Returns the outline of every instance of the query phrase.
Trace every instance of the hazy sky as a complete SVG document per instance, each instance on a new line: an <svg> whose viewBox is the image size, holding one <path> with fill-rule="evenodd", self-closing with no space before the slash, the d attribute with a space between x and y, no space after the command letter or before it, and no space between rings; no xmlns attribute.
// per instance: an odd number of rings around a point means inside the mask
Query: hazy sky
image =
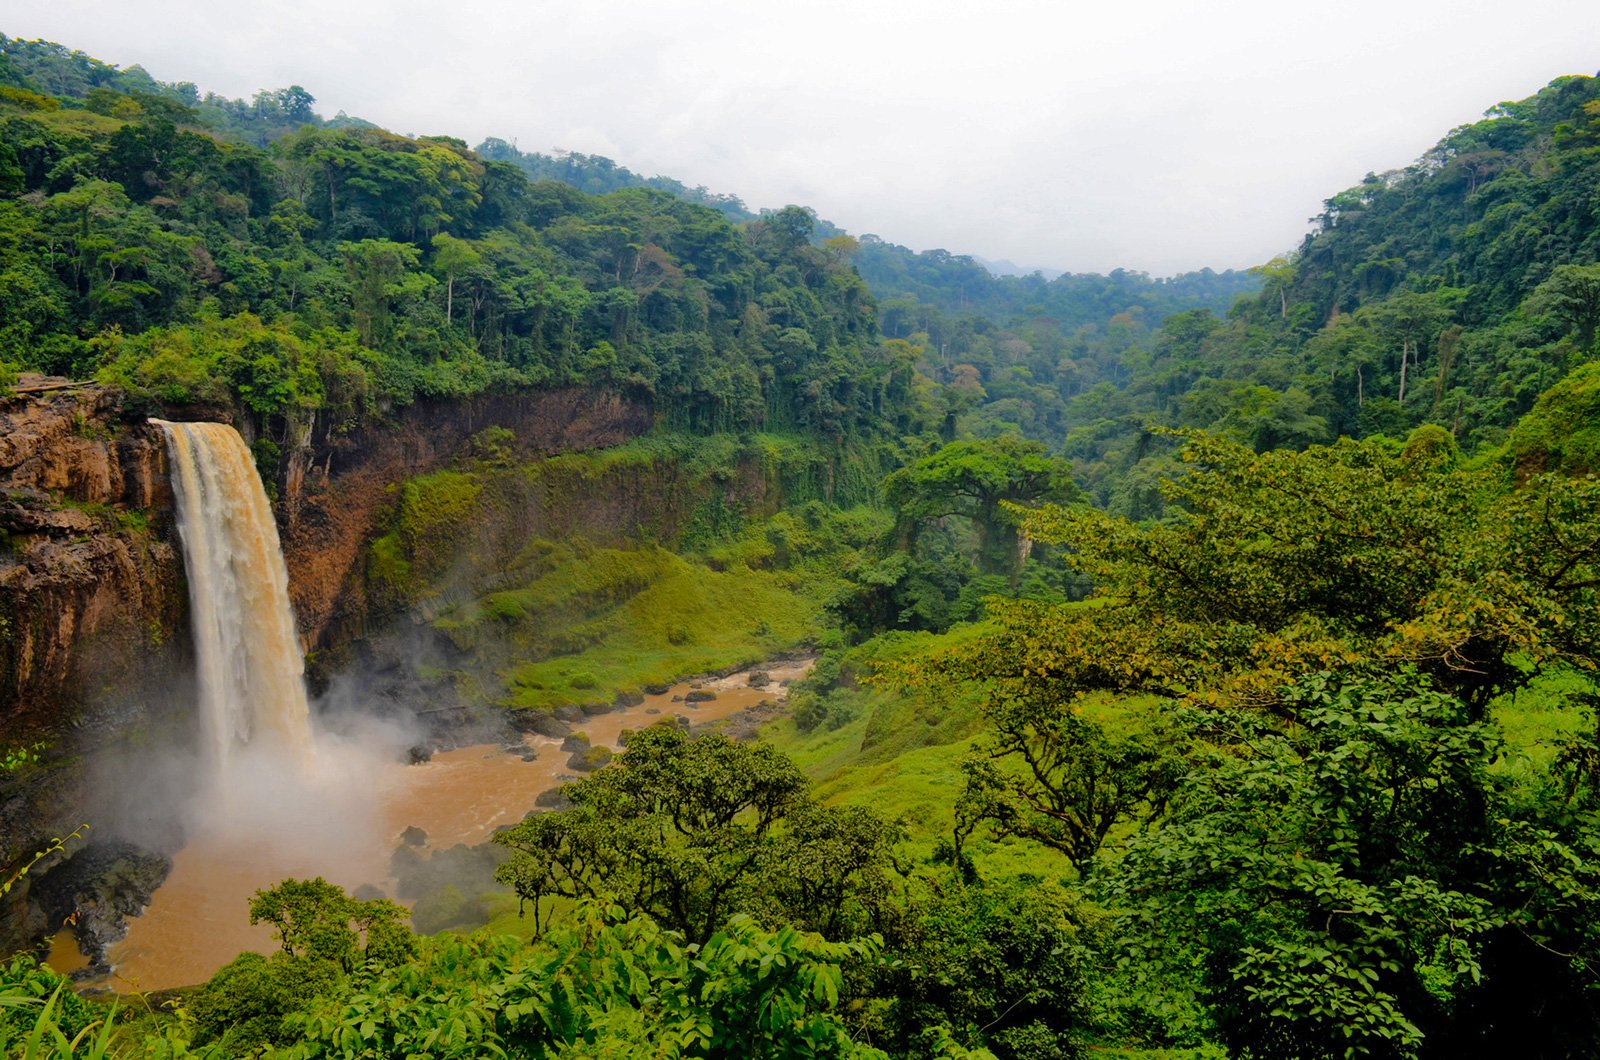
<svg viewBox="0 0 1600 1060"><path fill-rule="evenodd" d="M1324 199L1375 171L1406 166L1446 132L1499 101L1527 96L1556 76L1600 69L1600 5L1593 0L1390 0L1108 3L917 0L562 0L386 0L210 0L4 0L0 33L56 40L104 60L235 97L298 83L314 94L324 115L343 110L403 133L507 138L526 150L566 149L606 155L646 176L658 173L740 196L753 208L802 203L856 234L871 232L897 243L1078 271L1131 267L1162 274L1200 267L1246 267L1295 246Z"/></svg>

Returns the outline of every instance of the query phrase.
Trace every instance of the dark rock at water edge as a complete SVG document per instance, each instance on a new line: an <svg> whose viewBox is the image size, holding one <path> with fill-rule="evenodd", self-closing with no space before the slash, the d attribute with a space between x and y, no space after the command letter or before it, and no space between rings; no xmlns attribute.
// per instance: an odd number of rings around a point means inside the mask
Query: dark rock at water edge
<svg viewBox="0 0 1600 1060"><path fill-rule="evenodd" d="M571 730L569 724L551 712L542 710L515 710L508 712L509 724L517 731L555 738L565 737Z"/></svg>
<svg viewBox="0 0 1600 1060"><path fill-rule="evenodd" d="M559 746L563 752L573 753L585 751L590 747L590 741L587 734L579 732L568 735Z"/></svg>
<svg viewBox="0 0 1600 1060"><path fill-rule="evenodd" d="M69 922L82 953L96 972L109 970L105 957L106 948L126 935L128 918L142 913L172 868L171 859L123 840L91 843L41 880L29 898L51 927Z"/></svg>
<svg viewBox="0 0 1600 1060"><path fill-rule="evenodd" d="M772 683L771 675L766 671L760 670L756 670L751 672L748 678L748 685L753 688L763 688Z"/></svg>
<svg viewBox="0 0 1600 1060"><path fill-rule="evenodd" d="M671 685L666 683L652 683L644 685L643 692L648 695L664 695L671 691Z"/></svg>
<svg viewBox="0 0 1600 1060"><path fill-rule="evenodd" d="M619 709L642 705L644 701L644 694L636 691L624 691L618 693L614 701L614 708Z"/></svg>
<svg viewBox="0 0 1600 1060"><path fill-rule="evenodd" d="M705 731L719 731L733 740L740 741L755 739L764 725L780 716L784 711L784 705L765 698L755 705L718 722L713 722L700 728Z"/></svg>
<svg viewBox="0 0 1600 1060"><path fill-rule="evenodd" d="M622 704L618 702L592 702L583 704L579 708L585 716L596 716L606 714L621 708Z"/></svg>
<svg viewBox="0 0 1600 1060"><path fill-rule="evenodd" d="M534 805L536 809L551 810L557 811L566 809L573 805L561 787L555 787L542 792L536 797Z"/></svg>
<svg viewBox="0 0 1600 1060"><path fill-rule="evenodd" d="M715 700L717 697L716 693L701 689L697 689L689 692L685 697L685 701L689 703L705 702Z"/></svg>
<svg viewBox="0 0 1600 1060"><path fill-rule="evenodd" d="M564 705L555 708L553 712L555 717L563 721L571 722L584 720L585 714L580 707L569 705Z"/></svg>

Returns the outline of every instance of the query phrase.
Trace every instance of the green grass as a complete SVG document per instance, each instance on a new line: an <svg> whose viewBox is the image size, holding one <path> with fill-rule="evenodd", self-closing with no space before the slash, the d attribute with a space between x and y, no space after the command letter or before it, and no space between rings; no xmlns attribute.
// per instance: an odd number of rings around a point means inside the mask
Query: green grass
<svg viewBox="0 0 1600 1060"><path fill-rule="evenodd" d="M510 645L514 651L504 669L504 706L540 708L587 703L687 675L755 662L814 639L819 629L820 603L792 573L735 569L718 572L660 548L602 549L576 542L552 546L531 582L462 605L435 622L463 647L489 652Z"/></svg>

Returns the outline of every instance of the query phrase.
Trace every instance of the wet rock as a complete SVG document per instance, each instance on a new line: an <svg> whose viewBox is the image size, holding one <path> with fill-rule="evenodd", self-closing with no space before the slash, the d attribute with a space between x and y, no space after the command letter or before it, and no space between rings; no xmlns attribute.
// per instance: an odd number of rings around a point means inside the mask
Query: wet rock
<svg viewBox="0 0 1600 1060"><path fill-rule="evenodd" d="M592 702L581 705L580 709L585 716L597 716L612 712L620 707L619 703L597 702Z"/></svg>
<svg viewBox="0 0 1600 1060"><path fill-rule="evenodd" d="M590 772L606 765L611 761L613 754L609 747L601 746L592 746L580 751L574 752L566 763L567 768L580 772Z"/></svg>
<svg viewBox="0 0 1600 1060"><path fill-rule="evenodd" d="M624 691L617 694L613 705L614 709L621 709L641 705L644 701L644 696L641 692L631 691Z"/></svg>
<svg viewBox="0 0 1600 1060"><path fill-rule="evenodd" d="M537 761L539 756L536 749L527 747L522 747L519 757L525 762L533 763Z"/></svg>
<svg viewBox="0 0 1600 1060"><path fill-rule="evenodd" d="M579 732L568 735L559 746L563 752L574 753L581 752L590 748L590 741L586 733Z"/></svg>
<svg viewBox="0 0 1600 1060"><path fill-rule="evenodd" d="M753 688L763 688L772 683L771 675L766 671L757 670L750 673L748 680L748 685Z"/></svg>
<svg viewBox="0 0 1600 1060"><path fill-rule="evenodd" d="M554 709L554 714L556 718L563 721L570 722L581 721L585 716L583 710L577 706L565 705Z"/></svg>
<svg viewBox="0 0 1600 1060"><path fill-rule="evenodd" d="M427 859L421 848L411 845L400 845L392 854L389 865L389 876L398 879L403 879L409 874L418 871L418 866L423 865Z"/></svg>
<svg viewBox="0 0 1600 1060"><path fill-rule="evenodd" d="M653 708L648 708L643 712L649 715L659 715L662 711L658 708L651 707Z"/></svg>
<svg viewBox="0 0 1600 1060"><path fill-rule="evenodd" d="M562 738L571 731L569 724L557 717L554 713L543 710L517 710L510 713L508 722L518 731L554 738Z"/></svg>
<svg viewBox="0 0 1600 1060"><path fill-rule="evenodd" d="M540 793L536 798L534 805L539 809L560 811L569 808L572 804L562 788L552 788Z"/></svg>
<svg viewBox="0 0 1600 1060"><path fill-rule="evenodd" d="M428 841L427 833L419 827L409 826L400 835L400 841L403 846L414 847L426 846Z"/></svg>
<svg viewBox="0 0 1600 1060"><path fill-rule="evenodd" d="M684 701L684 696L680 695L673 695L670 701L676 703Z"/></svg>
<svg viewBox="0 0 1600 1060"><path fill-rule="evenodd" d="M91 844L42 879L30 897L50 925L69 925L91 967L104 968L106 948L126 935L128 917L140 915L173 866L169 858L121 840Z"/></svg>
<svg viewBox="0 0 1600 1060"><path fill-rule="evenodd" d="M701 689L697 689L689 692L685 698L685 701L692 704L694 703L711 701L717 698L716 693Z"/></svg>
<svg viewBox="0 0 1600 1060"><path fill-rule="evenodd" d="M431 760L432 752L431 748L419 744L409 747L405 752L405 759L407 763L413 765L425 763Z"/></svg>
<svg viewBox="0 0 1600 1060"><path fill-rule="evenodd" d="M651 683L644 686L644 693L648 695L664 695L671 691L671 685L666 683Z"/></svg>

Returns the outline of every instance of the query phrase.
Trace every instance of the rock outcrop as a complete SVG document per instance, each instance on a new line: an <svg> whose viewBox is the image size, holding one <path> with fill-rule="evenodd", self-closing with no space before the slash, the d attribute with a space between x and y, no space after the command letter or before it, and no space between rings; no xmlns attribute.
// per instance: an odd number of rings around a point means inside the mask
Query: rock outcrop
<svg viewBox="0 0 1600 1060"><path fill-rule="evenodd" d="M392 499L392 487L410 477L438 470L460 455L473 436L493 426L511 431L514 455L521 457L618 445L649 430L654 421L650 406L614 393L574 389L488 396L456 402L421 402L396 412L391 420L370 425L346 435L312 434L306 445L288 455L283 476L280 527L298 628L308 650L335 648L364 634L370 613L362 576L366 547Z"/></svg>
<svg viewBox="0 0 1600 1060"><path fill-rule="evenodd" d="M124 419L119 393L92 385L27 392L28 387L61 387L64 381L24 377L24 391L0 403L0 729L11 744L48 740L67 727L80 730L99 721L95 706L116 703L116 690L174 666L167 652L183 653L187 639L179 635L186 612L181 554L172 531L163 442L141 418Z"/></svg>
<svg viewBox="0 0 1600 1060"><path fill-rule="evenodd" d="M156 730L183 699L190 650L182 559L172 524L163 440L139 415L126 415L118 391L25 375L16 394L0 399L0 751L39 747L41 760L0 775L0 870L13 871L56 836L65 836L95 814L87 805L89 761L117 757L127 742ZM59 877L63 857L75 860L76 848L41 862L0 901L0 954L27 943L47 911L29 892ZM109 936L137 899L133 889L93 905L108 916L87 918L85 930ZM80 874L93 860L77 862Z"/></svg>

